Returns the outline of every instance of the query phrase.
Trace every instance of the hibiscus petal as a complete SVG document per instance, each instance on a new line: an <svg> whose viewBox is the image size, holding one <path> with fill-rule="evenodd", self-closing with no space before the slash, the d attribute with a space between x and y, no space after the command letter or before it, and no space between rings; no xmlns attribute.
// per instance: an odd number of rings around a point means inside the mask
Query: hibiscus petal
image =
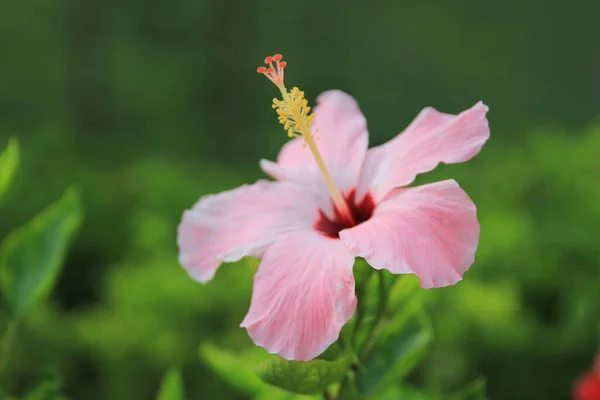
<svg viewBox="0 0 600 400"><path fill-rule="evenodd" d="M315 110L315 119L312 126L312 133L317 138L316 143L327 167L338 187L345 194L356 186L368 145L368 132L365 118L361 112L356 102L350 95L338 90L323 92L318 98ZM328 192L323 179L311 153L303 138L298 137L287 142L283 147L278 156L277 163L266 160L261 160L260 165L264 172L278 180L290 180L298 183L319 197L319 204L331 218L332 207Z"/></svg>
<svg viewBox="0 0 600 400"><path fill-rule="evenodd" d="M309 228L318 217L318 209L314 200L297 185L290 182L270 182L262 180L252 185L246 185L219 194L202 197L192 209L184 212L178 231L179 260L181 264L193 278L203 283L211 280L222 261L234 262L248 255L260 257L267 246L283 234L296 230Z"/></svg>
<svg viewBox="0 0 600 400"><path fill-rule="evenodd" d="M413 188L397 189L377 207L371 219L355 227L340 231L340 238L357 256L364 257L370 265L377 269L386 269L395 274L415 273L419 278L423 288L441 287L451 285L462 279L462 275L472 265L478 243L480 229L476 214L476 207L466 194L453 179Z"/></svg>
<svg viewBox="0 0 600 400"><path fill-rule="evenodd" d="M355 259L341 241L323 236L313 231L291 233L267 249L254 279L254 285L250 309L241 326L247 328L249 335L256 344L289 360L310 360L322 353L328 346L337 340L341 327L353 316L356 306L352 268Z"/></svg>
<svg viewBox="0 0 600 400"><path fill-rule="evenodd" d="M432 170L441 162L449 164L467 161L477 154L489 137L490 132L486 115L489 108L480 101L471 108L458 115L453 115L441 113L432 108L425 108L401 134L383 145L369 149L366 156L363 170L359 182L357 193L358 199L370 191L376 201L380 200L392 189L410 184L418 174Z"/></svg>

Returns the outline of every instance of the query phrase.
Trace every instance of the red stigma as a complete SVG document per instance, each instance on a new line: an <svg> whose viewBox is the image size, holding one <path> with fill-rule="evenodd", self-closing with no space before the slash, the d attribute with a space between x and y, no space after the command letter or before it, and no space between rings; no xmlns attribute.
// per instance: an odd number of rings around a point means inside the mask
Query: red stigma
<svg viewBox="0 0 600 400"><path fill-rule="evenodd" d="M281 88L285 86L283 86L284 69L287 64L286 62L282 61L282 54L276 54L273 56L269 56L265 58L266 68L265 66L257 68L257 72L266 76L270 80L277 86ZM273 61L275 61L275 65L273 65Z"/></svg>

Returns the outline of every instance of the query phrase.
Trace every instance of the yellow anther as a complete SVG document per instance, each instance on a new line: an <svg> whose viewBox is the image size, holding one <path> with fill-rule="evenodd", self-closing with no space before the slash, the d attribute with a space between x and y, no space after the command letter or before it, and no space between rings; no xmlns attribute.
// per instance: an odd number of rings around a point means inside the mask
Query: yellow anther
<svg viewBox="0 0 600 400"><path fill-rule="evenodd" d="M297 136L305 136L310 135L310 126L314 117L310 112L310 108L307 101L304 97L304 93L295 86L289 93L284 87L280 87L283 96L283 100L273 99L273 106L276 110L279 122L282 124L290 137Z"/></svg>

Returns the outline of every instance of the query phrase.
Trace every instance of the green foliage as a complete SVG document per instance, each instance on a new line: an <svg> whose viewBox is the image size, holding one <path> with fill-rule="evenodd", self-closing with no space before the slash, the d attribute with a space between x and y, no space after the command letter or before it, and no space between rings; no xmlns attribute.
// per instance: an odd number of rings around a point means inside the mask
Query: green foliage
<svg viewBox="0 0 600 400"><path fill-rule="evenodd" d="M22 397L19 398L6 395L0 391L0 399L5 400L72 400L63 394L63 381L54 373L49 376L43 376L37 384Z"/></svg>
<svg viewBox="0 0 600 400"><path fill-rule="evenodd" d="M16 317L22 317L36 306L40 304L53 288L62 266L66 253L67 247L80 226L82 218L82 209L78 192L74 189L69 189L62 198L35 217L32 221L9 235L2 244L0 248L0 285L5 302L12 315Z"/></svg>
<svg viewBox="0 0 600 400"><path fill-rule="evenodd" d="M175 368L171 368L164 377L158 394L155 400L186 400L182 376L180 370Z"/></svg>
<svg viewBox="0 0 600 400"><path fill-rule="evenodd" d="M61 384L55 381L47 381L43 382L22 400L67 400L69 399L61 394Z"/></svg>
<svg viewBox="0 0 600 400"><path fill-rule="evenodd" d="M315 396L306 396L286 391L266 383L262 381L256 373L256 367L258 363L277 360L278 356L271 355L261 348L253 347L240 352L235 352L221 348L213 344L205 343L200 347L200 356L209 367L223 380L236 389L240 393L249 396L257 400L302 400L315 399Z"/></svg>
<svg viewBox="0 0 600 400"><path fill-rule="evenodd" d="M356 376L356 386L359 392L368 395L393 382L399 382L419 364L424 358L433 338L430 322L421 314L411 310L406 313L402 313L388 324L360 366Z"/></svg>
<svg viewBox="0 0 600 400"><path fill-rule="evenodd" d="M244 394L255 396L264 391L267 385L260 380L255 371L255 367L256 363L264 361L268 357L263 349L255 348L247 350L242 354L229 351L218 347L213 344L205 343L200 348L200 353L201 357L218 375L232 386Z"/></svg>
<svg viewBox="0 0 600 400"><path fill-rule="evenodd" d="M285 391L275 387L270 387L259 394L254 400L320 400L324 398L322 396L304 395L295 394L290 392Z"/></svg>
<svg viewBox="0 0 600 400"><path fill-rule="evenodd" d="M388 386L383 390L369 398L377 400L397 399L398 400L487 400L485 385L484 379L478 379L460 391L451 394L441 395L428 393L422 390L419 390L407 384L402 383ZM346 399L344 396L342 399ZM357 400L360 398L356 397Z"/></svg>
<svg viewBox="0 0 600 400"><path fill-rule="evenodd" d="M262 380L272 385L277 386L294 393L307 394L315 394L321 392L331 384L340 380L344 377L353 361L354 356L345 356L336 361L314 360L306 362L294 361L289 361L279 358L267 361L258 366L257 373Z"/></svg>
<svg viewBox="0 0 600 400"><path fill-rule="evenodd" d="M19 163L19 145L17 140L13 138L9 139L7 148L0 154L0 202L1 202L11 182Z"/></svg>
<svg viewBox="0 0 600 400"><path fill-rule="evenodd" d="M376 399L387 400L385 399L404 400L438 400L435 397L421 391L415 389L407 385L402 384L398 384L389 387L382 393L374 397Z"/></svg>
<svg viewBox="0 0 600 400"><path fill-rule="evenodd" d="M413 307L417 307L421 305L421 301L423 301L424 293L420 286L419 280L416 275L403 275L392 284L389 290L388 301L388 309L394 313L401 312L402 310L407 304Z"/></svg>
<svg viewBox="0 0 600 400"><path fill-rule="evenodd" d="M454 394L449 397L450 400L487 400L486 389L485 381L482 379L478 379L459 392Z"/></svg>

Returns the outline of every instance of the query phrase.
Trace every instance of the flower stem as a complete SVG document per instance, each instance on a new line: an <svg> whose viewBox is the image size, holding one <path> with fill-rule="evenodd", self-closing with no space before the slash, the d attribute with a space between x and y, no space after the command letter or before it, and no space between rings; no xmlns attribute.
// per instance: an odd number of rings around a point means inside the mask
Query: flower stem
<svg viewBox="0 0 600 400"><path fill-rule="evenodd" d="M382 323L387 308L388 294L388 289L385 283L385 277L383 271L377 270L378 280L378 307L375 316L372 321L365 322L366 306L366 297L370 280L374 270L371 270L366 278L356 287L356 294L359 300L356 312L356 320L351 339L351 347L355 349L359 330L361 329L363 324L368 326L368 334L360 347L361 349L356 360L340 383L339 393L337 398L341 400L347 385L351 384L349 379L350 375L360 367L365 359L369 354L385 324Z"/></svg>
<svg viewBox="0 0 600 400"><path fill-rule="evenodd" d="M369 274L365 280L359 283L356 289L356 296L358 299L358 303L356 311L356 318L354 327L351 338L351 347L355 349L358 336L358 334L362 326L363 322L366 312L366 304L367 306L366 297L368 285L373 272L369 272Z"/></svg>
<svg viewBox="0 0 600 400"><path fill-rule="evenodd" d="M384 275L382 270L377 270L379 286L379 298L378 309L375 318L372 323L370 329L368 337L371 337L374 331L381 320L385 312L387 303L387 290L385 286L385 280Z"/></svg>
<svg viewBox="0 0 600 400"><path fill-rule="evenodd" d="M9 359L11 351L13 347L14 340L16 339L16 335L18 326L17 322L15 320L11 320L8 325L4 334L0 342L0 378L3 374L5 369L8 364Z"/></svg>
<svg viewBox="0 0 600 400"><path fill-rule="evenodd" d="M359 356L359 362L362 362L368 355L372 347L375 343L380 332L380 326L386 310L388 297L387 289L385 285L385 280L383 271L379 270L377 272L378 276L379 298L377 312L369 328L369 332L367 336L367 339Z"/></svg>

